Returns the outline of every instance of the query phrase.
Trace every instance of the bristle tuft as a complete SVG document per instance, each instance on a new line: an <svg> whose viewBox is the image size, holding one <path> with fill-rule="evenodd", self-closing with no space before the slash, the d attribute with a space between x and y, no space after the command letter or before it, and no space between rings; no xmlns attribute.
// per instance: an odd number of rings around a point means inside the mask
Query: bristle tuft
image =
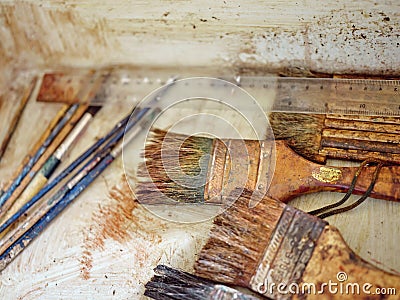
<svg viewBox="0 0 400 300"><path fill-rule="evenodd" d="M229 208L214 220L214 225L211 230L209 240L200 252L198 259L195 265L196 274L202 277L229 284L233 284L243 286L247 286L257 267L284 208L284 204L278 201L267 198L265 198L253 208L249 208L252 193L245 190L241 195L239 191L230 196L229 202L235 202Z"/></svg>
<svg viewBox="0 0 400 300"><path fill-rule="evenodd" d="M139 183L138 183L135 191L141 203L152 204L173 202L198 203L204 201L204 187L206 182L209 157L212 150L213 139L204 137L190 136L168 132L158 129L154 129L151 134L144 152L145 162L140 164L138 170ZM176 165L177 160L179 165Z"/></svg>
<svg viewBox="0 0 400 300"><path fill-rule="evenodd" d="M99 111L102 107L101 105L93 105L89 106L86 112L93 116L94 117Z"/></svg>
<svg viewBox="0 0 400 300"><path fill-rule="evenodd" d="M182 271L171 268L164 265L159 265L154 270L156 274L145 286L146 289L144 295L156 299L185 299L198 300L207 299L207 298L213 289L214 283Z"/></svg>
<svg viewBox="0 0 400 300"><path fill-rule="evenodd" d="M154 270L156 274L145 286L146 289L144 295L157 300L172 299L184 300L223 299L252 300L257 300L258 298L241 292L226 286L218 284L191 274L163 265L158 265Z"/></svg>
<svg viewBox="0 0 400 300"><path fill-rule="evenodd" d="M274 112L269 114L269 119L275 138L279 140L286 140L289 146L298 153L304 157L310 160L321 163L325 162L325 156L319 154L322 130L324 125L325 115L313 114L289 113Z"/></svg>

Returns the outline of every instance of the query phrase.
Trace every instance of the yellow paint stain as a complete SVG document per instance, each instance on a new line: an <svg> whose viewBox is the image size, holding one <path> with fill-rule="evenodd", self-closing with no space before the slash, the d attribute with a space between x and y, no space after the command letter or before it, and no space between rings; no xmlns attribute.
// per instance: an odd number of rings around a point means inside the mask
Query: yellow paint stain
<svg viewBox="0 0 400 300"><path fill-rule="evenodd" d="M317 170L313 170L312 175L313 178L321 182L330 183L335 183L342 177L342 173L340 169L338 169L331 167L321 167Z"/></svg>

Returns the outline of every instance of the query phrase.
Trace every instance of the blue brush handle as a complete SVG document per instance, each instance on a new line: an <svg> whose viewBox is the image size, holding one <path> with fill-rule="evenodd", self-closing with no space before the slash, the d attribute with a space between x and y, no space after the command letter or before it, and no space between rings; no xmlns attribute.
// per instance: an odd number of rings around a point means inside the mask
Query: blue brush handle
<svg viewBox="0 0 400 300"><path fill-rule="evenodd" d="M112 163L115 158L112 154L108 154L80 181L68 192L38 221L15 242L0 255L0 270L4 269L13 259L29 245L31 241L38 236L55 217L56 217L83 191ZM130 129L139 122L144 115L151 109L149 108L142 108L134 116L135 118L126 126L126 130L121 130L116 136L120 136L120 138L124 135L125 131ZM108 145L112 142L110 141L107 145ZM113 140L117 137L114 137Z"/></svg>
<svg viewBox="0 0 400 300"><path fill-rule="evenodd" d="M0 226L0 234L13 223L31 207L38 201L50 190L68 175L107 140L112 137L108 143L95 153L95 156L78 171L74 176L78 175L81 172L95 159L102 158L110 152L112 147L123 137L125 132L128 131L139 122L150 109L149 107L135 110L132 116L129 115L119 122L107 135L100 139L80 156L80 157L73 162L53 180L42 189L16 213ZM69 188L63 187L48 201L50 202L54 202L68 192ZM125 124L126 126L125 130L120 130ZM131 122L127 122L131 119Z"/></svg>
<svg viewBox="0 0 400 300"><path fill-rule="evenodd" d="M21 252L43 231L52 220L56 217L83 191L112 163L115 158L110 153L85 177L72 189L38 221L4 252L0 257L0 270L4 269L9 262L10 262Z"/></svg>
<svg viewBox="0 0 400 300"><path fill-rule="evenodd" d="M21 172L14 180L9 188L1 195L0 200L0 208L10 198L12 194L26 176L48 147L62 129L72 116L78 108L79 104L73 104L68 110L61 120L57 124L53 129L50 134L45 141L40 147L36 153L31 157L27 164L25 164Z"/></svg>
<svg viewBox="0 0 400 300"><path fill-rule="evenodd" d="M123 135L124 130L121 130L122 126L123 128L129 120L130 116L128 115L115 126L111 131L101 138L96 142L79 157L74 161L55 178L44 187L29 201L24 205L20 209L4 223L0 227L0 234L13 223L31 207L45 195L55 186L60 182L92 154L95 153L95 157L102 157L106 155L111 149L107 152L107 147L112 147ZM118 131L118 134L103 147L99 151L98 149L102 144L116 134ZM58 192L48 201L54 201L54 199L58 199L60 197L60 193ZM77 173L81 172L92 161L89 161L85 166L80 169ZM61 188L63 194L65 194L68 190Z"/></svg>

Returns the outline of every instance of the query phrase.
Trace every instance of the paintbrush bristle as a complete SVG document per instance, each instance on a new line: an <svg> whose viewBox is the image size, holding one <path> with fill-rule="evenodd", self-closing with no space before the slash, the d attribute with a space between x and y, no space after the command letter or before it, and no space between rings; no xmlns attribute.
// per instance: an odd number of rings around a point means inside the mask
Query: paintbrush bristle
<svg viewBox="0 0 400 300"><path fill-rule="evenodd" d="M198 203L204 200L204 187L206 183L208 165L213 144L213 139L205 137L195 136L190 136L168 132L158 129L153 129L144 150L145 162L140 164L138 170L139 181L136 187L135 193L142 203L146 203L150 204L172 202Z"/></svg>
<svg viewBox="0 0 400 300"><path fill-rule="evenodd" d="M91 107L90 105L86 111L86 113L88 113L94 117L99 111L102 107L101 105L91 105Z"/></svg>
<svg viewBox="0 0 400 300"><path fill-rule="evenodd" d="M154 299L188 299L192 300L215 299L230 299L255 300L260 298L245 294L233 289L193 275L164 265L158 265L154 270L156 274L145 286L146 289L144 295Z"/></svg>
<svg viewBox="0 0 400 300"><path fill-rule="evenodd" d="M216 217L207 242L200 252L195 265L195 271L197 275L217 281L225 283L243 286L247 286L251 278L258 266L273 232L285 206L282 202L266 198L261 201L254 207L250 208L250 204L252 192L245 190L241 194L239 190L235 190L228 201L229 203L233 202L232 206Z"/></svg>
<svg viewBox="0 0 400 300"><path fill-rule="evenodd" d="M319 154L321 140L321 136L324 124L325 115L313 114L289 113L274 112L269 114L269 120L276 140L286 140L289 146L298 153L308 159L320 163L324 163L327 158L323 155Z"/></svg>

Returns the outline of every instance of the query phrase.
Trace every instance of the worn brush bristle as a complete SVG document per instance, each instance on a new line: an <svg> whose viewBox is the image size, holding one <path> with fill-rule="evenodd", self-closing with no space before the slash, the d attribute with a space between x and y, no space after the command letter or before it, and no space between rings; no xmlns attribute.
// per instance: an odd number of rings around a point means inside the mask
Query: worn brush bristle
<svg viewBox="0 0 400 300"><path fill-rule="evenodd" d="M194 276L179 270L173 269L164 265L159 265L154 270L156 274L145 286L146 289L144 295L156 299L188 299L190 295L191 299L206 299L208 294L212 291L214 284L207 280L201 278L197 278Z"/></svg>
<svg viewBox="0 0 400 300"><path fill-rule="evenodd" d="M285 113L275 112L269 114L269 119L275 138L279 140L283 139L287 141L288 145L301 155L310 160L321 163L325 163L326 156L319 154L322 130L324 125L325 116L326 115L293 113Z"/></svg>
<svg viewBox="0 0 400 300"><path fill-rule="evenodd" d="M156 129L152 131L144 152L145 162L140 164L138 170L139 183L136 188L136 194L142 203L150 204L172 202L198 203L204 201L204 187L206 182L208 165L213 145L213 139L204 137L183 135Z"/></svg>
<svg viewBox="0 0 400 300"><path fill-rule="evenodd" d="M270 238L281 215L285 205L281 202L267 198L265 198L252 208L249 207L252 195L252 191L244 190L242 194L239 190L235 190L233 194L229 196L229 203L233 202L232 206L215 218L213 227L210 232L210 236L206 244L201 251L195 265L195 270L196 274L202 277L229 284L233 284L243 286L247 286L259 263L269 242Z"/></svg>
<svg viewBox="0 0 400 300"><path fill-rule="evenodd" d="M190 274L185 272L168 267L164 265L159 265L154 270L156 274L145 286L146 289L144 295L154 299L187 299L192 300L215 299L234 299L251 300L260 299L253 296L242 293L238 291L222 285L219 285L213 282Z"/></svg>
<svg viewBox="0 0 400 300"><path fill-rule="evenodd" d="M101 105L93 105L89 106L86 112L93 116L94 117L99 111L102 107Z"/></svg>

